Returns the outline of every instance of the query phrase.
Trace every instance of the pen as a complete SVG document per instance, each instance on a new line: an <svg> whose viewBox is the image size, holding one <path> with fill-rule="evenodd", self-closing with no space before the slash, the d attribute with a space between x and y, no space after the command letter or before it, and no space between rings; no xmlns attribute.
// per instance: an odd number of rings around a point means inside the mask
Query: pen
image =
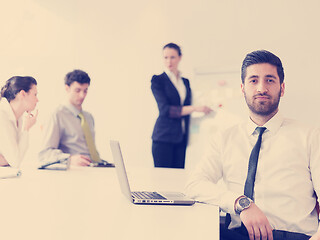
<svg viewBox="0 0 320 240"><path fill-rule="evenodd" d="M52 162L50 162L40 166L40 167L37 168L39 169L45 169L49 166L56 164L58 164L66 162L68 163L68 158L64 159L62 159Z"/></svg>
<svg viewBox="0 0 320 240"><path fill-rule="evenodd" d="M12 178L21 176L21 171L20 170L14 173L9 173L5 175L0 176L1 179Z"/></svg>

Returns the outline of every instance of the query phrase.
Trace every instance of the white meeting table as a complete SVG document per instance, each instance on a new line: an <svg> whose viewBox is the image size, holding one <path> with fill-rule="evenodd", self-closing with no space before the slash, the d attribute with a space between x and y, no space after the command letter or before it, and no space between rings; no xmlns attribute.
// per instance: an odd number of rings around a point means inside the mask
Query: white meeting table
<svg viewBox="0 0 320 240"><path fill-rule="evenodd" d="M161 240L184 239L219 240L219 209L215 206L197 203L192 206L166 206L134 205L122 195L114 168L91 168L81 167L63 171L25 169L19 178L7 179L0 179L0 202L1 206L0 217L0 239L7 240L16 240L20 239L33 240L103 240L157 239ZM147 169L127 169L131 190L145 190L182 191L186 180L186 170L174 169Z"/></svg>

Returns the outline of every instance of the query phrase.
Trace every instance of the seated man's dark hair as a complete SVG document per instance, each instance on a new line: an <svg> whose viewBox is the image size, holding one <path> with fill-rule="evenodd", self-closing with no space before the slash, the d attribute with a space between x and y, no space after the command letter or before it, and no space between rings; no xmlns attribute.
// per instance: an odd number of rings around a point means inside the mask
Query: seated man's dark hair
<svg viewBox="0 0 320 240"><path fill-rule="evenodd" d="M254 51L246 55L245 59L243 61L241 71L241 75L242 83L244 83L244 80L246 76L246 70L250 65L264 63L268 63L276 67L277 68L277 72L280 80L280 83L283 83L284 79L284 72L283 68L282 63L279 57L278 57L274 54L268 51L264 50L257 50L259 51Z"/></svg>
<svg viewBox="0 0 320 240"><path fill-rule="evenodd" d="M82 84L86 83L90 85L90 80L91 80L88 74L85 72L81 70L74 70L74 71L67 73L67 75L65 77L65 84L69 86L74 82L78 82L78 83Z"/></svg>

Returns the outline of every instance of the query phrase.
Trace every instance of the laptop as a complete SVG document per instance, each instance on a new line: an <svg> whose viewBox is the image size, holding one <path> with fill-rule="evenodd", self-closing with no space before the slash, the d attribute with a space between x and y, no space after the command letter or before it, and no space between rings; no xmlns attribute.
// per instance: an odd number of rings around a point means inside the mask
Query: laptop
<svg viewBox="0 0 320 240"><path fill-rule="evenodd" d="M122 155L120 145L118 141L110 141L110 145L113 157L118 178L122 193L134 204L147 204L154 205L152 204L161 205L193 205L195 202L195 200L186 198L183 193L175 192L151 192L143 191L139 192L135 191L136 192L131 192L127 175Z"/></svg>

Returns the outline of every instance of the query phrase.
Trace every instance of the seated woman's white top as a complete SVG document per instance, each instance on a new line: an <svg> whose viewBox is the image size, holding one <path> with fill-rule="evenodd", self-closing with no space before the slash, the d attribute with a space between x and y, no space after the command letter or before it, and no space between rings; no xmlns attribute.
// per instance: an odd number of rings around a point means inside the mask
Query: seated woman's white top
<svg viewBox="0 0 320 240"><path fill-rule="evenodd" d="M23 117L20 117L17 122L13 111L9 103L6 98L1 98L0 103L0 153L6 160L11 167L18 168L21 163L28 146L28 131L23 130Z"/></svg>

